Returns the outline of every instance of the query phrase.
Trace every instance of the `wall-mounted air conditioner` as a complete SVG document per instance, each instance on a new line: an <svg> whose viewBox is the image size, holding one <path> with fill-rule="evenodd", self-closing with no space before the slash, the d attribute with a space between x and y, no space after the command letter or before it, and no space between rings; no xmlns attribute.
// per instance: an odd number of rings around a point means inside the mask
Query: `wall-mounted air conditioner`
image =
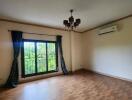
<svg viewBox="0 0 132 100"><path fill-rule="evenodd" d="M100 35L113 32L117 31L117 25L112 25L114 26L105 27L107 28L100 29L98 35Z"/></svg>

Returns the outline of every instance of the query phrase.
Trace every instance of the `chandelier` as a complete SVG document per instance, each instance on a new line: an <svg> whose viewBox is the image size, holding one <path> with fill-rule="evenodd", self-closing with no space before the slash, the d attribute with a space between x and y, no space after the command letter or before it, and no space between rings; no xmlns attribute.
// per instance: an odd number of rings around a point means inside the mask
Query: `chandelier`
<svg viewBox="0 0 132 100"><path fill-rule="evenodd" d="M71 15L68 20L63 20L63 24L65 25L65 28L71 31L78 26L80 26L78 25L82 22L81 21L78 17L78 19L74 19L73 15L72 17L73 9L70 10Z"/></svg>

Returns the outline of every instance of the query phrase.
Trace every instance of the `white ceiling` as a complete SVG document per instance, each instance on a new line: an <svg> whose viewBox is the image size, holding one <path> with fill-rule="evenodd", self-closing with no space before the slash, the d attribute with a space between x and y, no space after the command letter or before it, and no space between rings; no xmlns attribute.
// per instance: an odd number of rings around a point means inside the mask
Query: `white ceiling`
<svg viewBox="0 0 132 100"><path fill-rule="evenodd" d="M74 9L75 11L73 14L75 18L81 18L82 22L78 28L77 30L79 31L83 31L90 28L100 25L119 18L132 14L132 0L0 0L0 18L1 18L18 21L26 22L34 24L46 25L47 26L59 28L64 28L63 24L63 20L68 18L70 15L69 11L70 9Z"/></svg>

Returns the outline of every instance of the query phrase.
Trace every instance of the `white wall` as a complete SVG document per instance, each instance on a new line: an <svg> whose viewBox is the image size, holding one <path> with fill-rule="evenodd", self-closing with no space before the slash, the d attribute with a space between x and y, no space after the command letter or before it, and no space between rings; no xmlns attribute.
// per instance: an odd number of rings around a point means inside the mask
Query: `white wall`
<svg viewBox="0 0 132 100"><path fill-rule="evenodd" d="M72 60L71 58L72 62L72 70L75 71L82 68L83 63L82 62L82 48L83 50L82 45L82 34L77 34L74 32L72 32L71 35L71 41L72 39L71 44L71 48L72 52L71 50L72 56Z"/></svg>
<svg viewBox="0 0 132 100"><path fill-rule="evenodd" d="M31 33L36 33L56 35L61 35L63 36L62 40L63 45L63 49L64 57L68 70L71 70L72 68L72 66L74 66L74 70L79 69L79 68L77 65L77 69L76 66L76 59L77 61L81 58L80 57L81 54L76 55L72 54L72 51L74 51L74 48L71 48L72 45L75 47L77 46L78 52L78 53L82 53L80 52L82 48L77 45L74 43L80 43L80 39L78 38L81 38L79 33L74 33L74 36L75 38L77 34L77 39L73 39L73 41L71 37L72 36L70 32L64 31L48 28L35 26L29 25L20 24L11 22L1 21L0 22L0 84L4 84L8 77L10 71L12 60L13 53L12 46L11 36L10 32L7 31L10 30L19 30ZM44 36L34 36L34 35L30 37L33 38L35 38L34 37L43 39L48 37ZM71 57L74 57L74 61L73 59L74 62L72 62ZM82 64L81 60L80 62L78 62L78 65ZM28 36L24 34L24 36L25 38L29 36L28 34ZM73 44L71 44L71 40L73 43ZM75 57L73 56L77 56Z"/></svg>
<svg viewBox="0 0 132 100"><path fill-rule="evenodd" d="M83 59L84 68L92 70L98 72L113 76L122 78L130 80L132 80L132 17L125 19L111 24L117 24L119 29L118 32L115 32L107 34L101 35L97 35L99 28L85 33L83 35Z"/></svg>

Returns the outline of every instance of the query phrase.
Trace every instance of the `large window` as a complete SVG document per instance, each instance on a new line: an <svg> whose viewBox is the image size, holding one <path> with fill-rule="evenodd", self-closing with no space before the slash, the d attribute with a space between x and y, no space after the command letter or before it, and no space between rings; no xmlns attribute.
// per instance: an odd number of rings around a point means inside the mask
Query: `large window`
<svg viewBox="0 0 132 100"><path fill-rule="evenodd" d="M22 77L24 77L36 75L47 73L54 72L56 72L58 67L56 66L58 66L57 55L57 51L56 42L54 41L49 41L33 40L28 40L24 39L23 41L22 50Z"/></svg>

